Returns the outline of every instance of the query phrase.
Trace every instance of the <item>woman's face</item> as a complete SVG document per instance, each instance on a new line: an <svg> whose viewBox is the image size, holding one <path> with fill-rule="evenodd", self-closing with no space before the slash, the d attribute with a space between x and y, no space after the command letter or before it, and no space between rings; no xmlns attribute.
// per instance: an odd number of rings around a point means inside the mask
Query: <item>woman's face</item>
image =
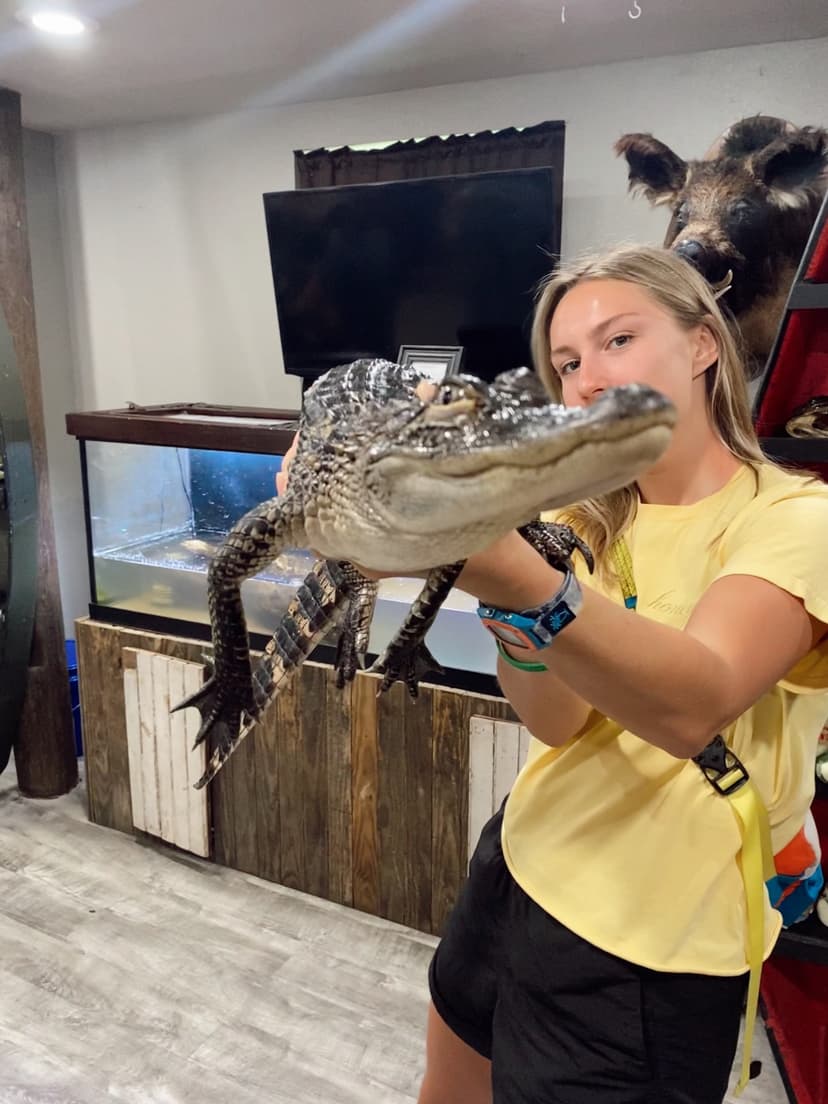
<svg viewBox="0 0 828 1104"><path fill-rule="evenodd" d="M691 407L694 383L717 358L717 346L711 331L701 324L689 331L681 327L671 314L639 286L619 280L596 279L581 282L564 295L553 315L550 326L551 365L559 380L564 404L571 407L588 405L609 388L630 383L646 383L672 400L680 415Z"/></svg>

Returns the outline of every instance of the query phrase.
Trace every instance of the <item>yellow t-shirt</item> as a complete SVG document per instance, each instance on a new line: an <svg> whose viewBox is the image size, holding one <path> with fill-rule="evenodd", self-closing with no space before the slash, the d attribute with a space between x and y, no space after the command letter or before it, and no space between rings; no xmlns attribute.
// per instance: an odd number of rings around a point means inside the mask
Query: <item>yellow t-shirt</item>
<svg viewBox="0 0 828 1104"><path fill-rule="evenodd" d="M658 970L734 975L747 971L745 894L738 865L740 834L731 804L712 789L695 763L676 758L594 711L582 731L559 749L535 741L506 804L503 826L503 852L514 879L534 901L572 930L595 945L625 959ZM696 603L715 579L734 573L762 577L802 599L811 615L828 623L828 486L762 464L757 475L743 466L722 489L702 501L684 506L641 504L626 538L631 553L638 600L637 615L683 629ZM779 852L799 830L813 797L815 744L828 712L828 642L824 641L721 735L746 765L768 809L774 854ZM778 936L782 919L766 902L766 955ZM578 567L583 580L623 605L620 586L603 587Z"/></svg>

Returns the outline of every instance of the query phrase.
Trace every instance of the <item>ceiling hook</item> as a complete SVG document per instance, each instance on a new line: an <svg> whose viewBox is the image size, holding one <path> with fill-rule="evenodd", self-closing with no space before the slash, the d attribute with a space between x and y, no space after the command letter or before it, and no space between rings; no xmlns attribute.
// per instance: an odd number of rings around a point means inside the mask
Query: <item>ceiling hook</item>
<svg viewBox="0 0 828 1104"><path fill-rule="evenodd" d="M636 20L641 17L642 13L642 9L640 5L637 0L633 0L633 9L628 10L628 15L630 19Z"/></svg>

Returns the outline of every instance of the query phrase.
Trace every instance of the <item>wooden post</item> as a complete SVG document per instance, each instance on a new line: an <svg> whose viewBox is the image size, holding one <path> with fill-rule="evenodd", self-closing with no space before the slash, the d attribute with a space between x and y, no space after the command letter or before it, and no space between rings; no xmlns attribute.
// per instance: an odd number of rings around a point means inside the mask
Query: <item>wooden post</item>
<svg viewBox="0 0 828 1104"><path fill-rule="evenodd" d="M31 797L55 797L70 791L78 782L52 517L49 493L42 396L36 340L32 279L25 206L20 95L10 90L0 88L0 303L13 339L26 405L38 491L39 534L38 543L38 596L24 710L13 748L20 792Z"/></svg>

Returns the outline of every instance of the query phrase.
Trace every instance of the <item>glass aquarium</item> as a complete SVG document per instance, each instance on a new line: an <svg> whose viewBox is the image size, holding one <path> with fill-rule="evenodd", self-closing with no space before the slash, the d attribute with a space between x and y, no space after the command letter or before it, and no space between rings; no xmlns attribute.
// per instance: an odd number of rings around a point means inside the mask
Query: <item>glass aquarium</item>
<svg viewBox="0 0 828 1104"><path fill-rule="evenodd" d="M94 619L164 633L209 638L207 572L210 558L237 520L253 507L276 494L275 478L297 427L298 412L194 405L143 407L66 415L67 430L80 440L91 598L90 615ZM446 668L490 676L495 670L495 651L489 638L479 627L474 599L459 590L451 591L429 633L428 646ZM315 560L310 550L283 549L273 562L242 585L242 598L253 647L262 648ZM422 580L401 578L382 581L368 645L374 655L384 650L423 585Z"/></svg>
<svg viewBox="0 0 828 1104"><path fill-rule="evenodd" d="M252 507L276 494L275 477L296 428L298 412L195 406L157 407L68 415L66 428L80 439L93 616L150 628L168 628L167 622L209 625L206 580L209 559L238 519ZM310 551L285 549L270 566L243 584L242 592L250 633L268 635L314 561Z"/></svg>

